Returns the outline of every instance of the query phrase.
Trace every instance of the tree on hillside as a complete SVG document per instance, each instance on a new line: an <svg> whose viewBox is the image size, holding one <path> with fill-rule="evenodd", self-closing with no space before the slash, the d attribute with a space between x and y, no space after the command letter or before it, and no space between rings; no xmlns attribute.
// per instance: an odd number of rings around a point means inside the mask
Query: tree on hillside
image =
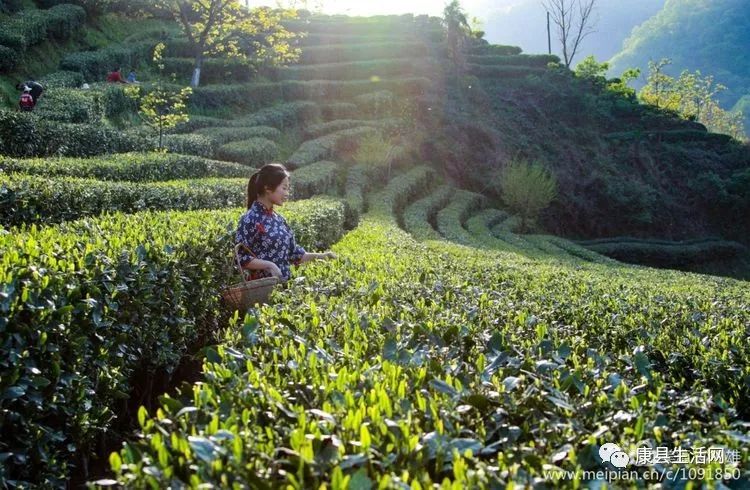
<svg viewBox="0 0 750 490"><path fill-rule="evenodd" d="M730 112L721 108L716 99L717 95L727 89L723 85L715 83L712 76L702 76L700 71L691 72L684 70L677 79L665 74L663 69L671 63L671 59L665 58L657 62L649 62L650 71L647 84L639 93L639 97L643 102L676 112L686 119L697 121L704 125L709 131L731 135L740 140L745 139L745 134L742 114L737 112Z"/></svg>
<svg viewBox="0 0 750 490"><path fill-rule="evenodd" d="M180 123L190 121L187 112L187 101L192 92L191 87L186 87L177 92L171 90L164 87L161 82L157 82L155 86L145 95L141 95L141 87L137 85L131 85L125 89L127 95L137 101L139 106L139 114L146 124L158 133L158 150L163 151L163 138L165 131ZM162 59L165 46L162 42L154 48L153 59L160 71L164 70Z"/></svg>
<svg viewBox="0 0 750 490"><path fill-rule="evenodd" d="M594 32L594 21L593 16L596 0L542 0L542 4L549 13L556 27L556 32L561 45L565 66L569 68L579 49L582 41L589 35Z"/></svg>
<svg viewBox="0 0 750 490"><path fill-rule="evenodd" d="M170 15L180 24L191 47L195 60L194 71L191 82L192 87L198 87L203 63L206 56L221 56L241 59L257 66L264 64L276 65L295 61L300 51L291 47L291 41L296 38L296 34L286 30L282 24L283 20L297 17L294 9L274 9L263 7L248 9L243 7L239 0L155 0L157 9Z"/></svg>
<svg viewBox="0 0 750 490"><path fill-rule="evenodd" d="M446 30L446 37L448 52L448 57L452 64L456 75L462 72L465 67L465 50L472 31L468 19L461 6L459 0L453 0L444 8L443 15L443 24Z"/></svg>

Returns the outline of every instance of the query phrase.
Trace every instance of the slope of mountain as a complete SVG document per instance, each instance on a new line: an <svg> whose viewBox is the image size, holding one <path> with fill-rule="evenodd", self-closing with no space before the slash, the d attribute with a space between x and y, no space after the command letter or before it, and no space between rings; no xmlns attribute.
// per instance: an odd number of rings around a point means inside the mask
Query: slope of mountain
<svg viewBox="0 0 750 490"><path fill-rule="evenodd" d="M750 93L750 60L745 52L750 44L750 10L745 0L668 0L662 10L634 30L632 34L625 42L622 51L612 58L611 74L619 73L630 67L637 67L647 74L648 61L671 57L673 64L664 71L675 76L683 70L700 70L703 75L714 75L716 80L729 88L719 96L723 107L730 109L745 95ZM639 83L645 83L643 77Z"/></svg>

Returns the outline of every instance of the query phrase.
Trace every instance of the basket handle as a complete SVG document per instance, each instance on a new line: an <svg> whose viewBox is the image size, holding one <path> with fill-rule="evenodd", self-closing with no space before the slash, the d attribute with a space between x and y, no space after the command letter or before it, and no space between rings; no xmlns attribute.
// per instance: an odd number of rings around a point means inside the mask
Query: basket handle
<svg viewBox="0 0 750 490"><path fill-rule="evenodd" d="M246 271L242 268L239 257L239 253L240 249L244 249L247 253L251 254L254 258L258 258L252 251L252 250L243 243L238 243L234 249L235 262L242 277L244 282L250 282L246 276Z"/></svg>

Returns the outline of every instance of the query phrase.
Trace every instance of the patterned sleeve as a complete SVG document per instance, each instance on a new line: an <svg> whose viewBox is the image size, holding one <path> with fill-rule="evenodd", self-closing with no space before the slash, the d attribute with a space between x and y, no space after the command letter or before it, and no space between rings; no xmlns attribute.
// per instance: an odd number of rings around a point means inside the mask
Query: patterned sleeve
<svg viewBox="0 0 750 490"><path fill-rule="evenodd" d="M250 248L254 240L258 234L258 230L256 225L259 221L252 211L247 211L240 219L236 235L235 244L243 243L245 245ZM242 266L252 261L255 257L242 249L239 250L239 259Z"/></svg>

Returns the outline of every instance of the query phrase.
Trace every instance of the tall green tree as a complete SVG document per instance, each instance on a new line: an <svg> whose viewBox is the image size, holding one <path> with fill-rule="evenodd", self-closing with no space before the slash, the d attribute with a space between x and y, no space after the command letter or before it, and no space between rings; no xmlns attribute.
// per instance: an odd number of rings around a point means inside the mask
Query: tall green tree
<svg viewBox="0 0 750 490"><path fill-rule="evenodd" d="M273 9L266 7L246 8L237 0L156 0L156 8L168 13L181 25L193 52L195 64L190 86L198 87L200 83L200 73L206 56L223 56L243 59L256 66L266 64L275 65L296 61L300 51L292 47L291 42L298 35L285 29L282 23L284 19L296 18L296 9Z"/></svg>
<svg viewBox="0 0 750 490"><path fill-rule="evenodd" d="M141 94L141 87L137 85L130 85L125 89L128 96L138 101L139 105L139 114L146 124L158 133L158 149L163 150L163 138L166 130L175 126L179 123L188 121L189 117L187 113L187 101L192 92L191 87L186 87L177 92L164 88L161 82L157 82L153 89L144 95ZM159 43L154 49L153 60L162 72L164 68L162 61L163 51L165 47L163 43Z"/></svg>
<svg viewBox="0 0 750 490"><path fill-rule="evenodd" d="M468 19L460 4L459 0L453 0L444 8L442 21L446 32L446 37L448 53L448 57L457 76L464 71L466 62L465 52L472 32Z"/></svg>

